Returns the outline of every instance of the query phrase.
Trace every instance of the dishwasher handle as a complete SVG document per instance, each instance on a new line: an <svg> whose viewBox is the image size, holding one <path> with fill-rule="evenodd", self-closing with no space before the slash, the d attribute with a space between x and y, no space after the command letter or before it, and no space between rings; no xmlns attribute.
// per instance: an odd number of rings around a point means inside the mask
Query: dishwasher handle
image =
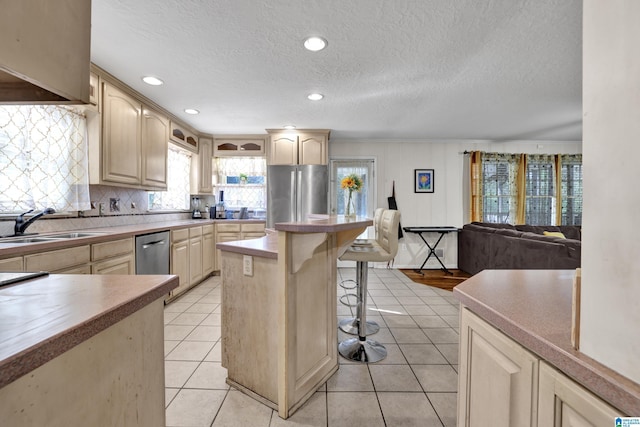
<svg viewBox="0 0 640 427"><path fill-rule="evenodd" d="M152 246L159 245L163 245L167 242L164 239L163 240L153 241L155 242L150 242L146 244L143 244L142 248L145 249L146 249Z"/></svg>

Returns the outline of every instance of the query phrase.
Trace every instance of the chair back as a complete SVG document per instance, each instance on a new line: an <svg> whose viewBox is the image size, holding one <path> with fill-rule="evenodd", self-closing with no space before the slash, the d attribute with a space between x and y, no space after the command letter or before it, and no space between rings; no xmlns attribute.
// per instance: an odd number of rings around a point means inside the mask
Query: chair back
<svg viewBox="0 0 640 427"><path fill-rule="evenodd" d="M374 220L373 218L374 226L374 237L377 241L378 238L379 230L379 225L382 219L382 215L385 209L383 208L377 208L374 213Z"/></svg>
<svg viewBox="0 0 640 427"><path fill-rule="evenodd" d="M401 213L397 210L384 210L382 214L376 230L376 240L380 247L389 254L390 258L394 258L398 251L398 232L397 232L400 221Z"/></svg>

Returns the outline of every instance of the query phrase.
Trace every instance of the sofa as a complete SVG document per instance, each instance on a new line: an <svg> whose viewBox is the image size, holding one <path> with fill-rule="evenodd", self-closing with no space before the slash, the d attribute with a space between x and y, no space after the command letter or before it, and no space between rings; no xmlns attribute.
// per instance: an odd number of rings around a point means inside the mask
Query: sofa
<svg viewBox="0 0 640 427"><path fill-rule="evenodd" d="M581 228L577 226L541 226L501 224L474 222L469 224L465 224L458 234L458 268L470 274L475 274L485 269L574 269L580 267L581 251Z"/></svg>

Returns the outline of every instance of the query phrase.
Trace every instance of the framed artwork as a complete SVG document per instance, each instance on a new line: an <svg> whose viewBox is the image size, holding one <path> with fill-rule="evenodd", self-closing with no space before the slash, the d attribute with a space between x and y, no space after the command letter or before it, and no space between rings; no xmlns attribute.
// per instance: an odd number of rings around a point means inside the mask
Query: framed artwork
<svg viewBox="0 0 640 427"><path fill-rule="evenodd" d="M414 172L415 172L414 191L416 193L434 193L434 169L415 169Z"/></svg>

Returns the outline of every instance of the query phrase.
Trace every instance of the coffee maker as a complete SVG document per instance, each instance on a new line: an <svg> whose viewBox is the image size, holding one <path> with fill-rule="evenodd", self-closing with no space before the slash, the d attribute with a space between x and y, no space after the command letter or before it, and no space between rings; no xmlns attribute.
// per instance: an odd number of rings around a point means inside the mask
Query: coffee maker
<svg viewBox="0 0 640 427"><path fill-rule="evenodd" d="M202 218L200 198L196 197L192 197L191 201L192 213L192 218L195 219L200 219Z"/></svg>

